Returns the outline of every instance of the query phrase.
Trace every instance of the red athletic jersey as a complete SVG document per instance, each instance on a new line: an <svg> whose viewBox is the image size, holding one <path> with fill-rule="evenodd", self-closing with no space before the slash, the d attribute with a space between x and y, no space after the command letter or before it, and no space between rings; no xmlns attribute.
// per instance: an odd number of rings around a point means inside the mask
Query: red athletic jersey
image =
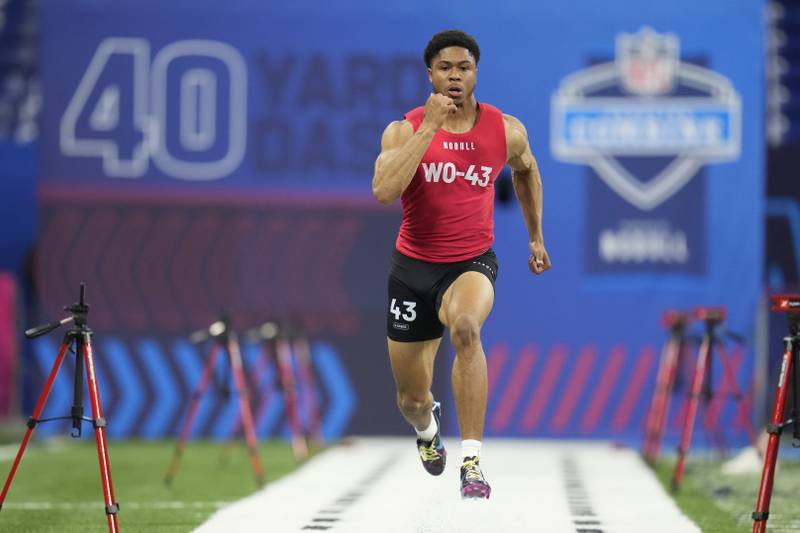
<svg viewBox="0 0 800 533"><path fill-rule="evenodd" d="M396 244L397 250L410 257L434 263L445 263L461 261L479 255L488 249L493 241L493 216L494 182L506 161L506 139L502 112L493 106L480 102L478 119L470 131L463 133L451 133L439 128L433 138L411 182L402 195L403 216ZM411 123L415 133L424 118L424 107L418 107L406 114L405 119Z"/></svg>

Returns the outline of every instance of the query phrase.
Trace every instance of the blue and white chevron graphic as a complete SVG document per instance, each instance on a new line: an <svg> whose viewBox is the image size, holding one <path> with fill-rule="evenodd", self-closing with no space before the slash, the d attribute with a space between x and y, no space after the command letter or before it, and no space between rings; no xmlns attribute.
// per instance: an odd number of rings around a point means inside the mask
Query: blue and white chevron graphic
<svg viewBox="0 0 800 533"><path fill-rule="evenodd" d="M145 403L145 396L146 390L140 386L140 377L134 366L126 345L119 338L109 338L100 343L102 355L107 364L101 366L110 370L118 381L118 396L115 411L105 413L107 420L113 413L113 422L108 425L108 436L112 438L127 436L129 429L135 425L140 411ZM105 372L98 376L99 388L106 384L105 375L109 372ZM108 397L101 391L101 399Z"/></svg>
<svg viewBox="0 0 800 533"><path fill-rule="evenodd" d="M199 381L210 350L209 346L196 346L181 338L168 339L142 338L130 340L114 336L93 339L96 374L103 412L108 424L107 429L109 438L161 438L176 437L187 414L191 396ZM325 342L312 343L312 360L319 382L319 390L314 392L321 410L322 435L327 440L340 438L344 433L356 407L356 395L347 372L335 347ZM263 362L264 354L258 344L244 344L241 349L247 371L257 434L260 439L288 436L283 397L277 382L277 372L273 361ZM192 438L229 438L237 425L239 405L235 387L227 365L227 353L221 352L215 367L216 375L229 380L230 395L220 394L214 383L210 384L199 403L191 434ZM68 416L73 400L74 353L67 353L51 391L42 417ZM54 363L59 346L54 336L34 340L36 370L43 385ZM66 420L38 425L36 435L43 437L69 434L69 424ZM84 390L85 416L91 416L88 392ZM302 420L308 420L307 406L301 400L300 404ZM83 438L92 438L91 426L87 423L84 427Z"/></svg>
<svg viewBox="0 0 800 533"><path fill-rule="evenodd" d="M345 370L335 349L327 343L313 343L312 350L312 360L318 370L318 374L326 389L330 404L322 420L322 435L324 439L331 440L340 437L344 432L355 407L356 401L355 393Z"/></svg>
<svg viewBox="0 0 800 533"><path fill-rule="evenodd" d="M171 429L170 424L174 411L180 407L180 387L175 383L174 376L170 370L167 356L156 341L149 339L143 339L138 346L138 356L147 370L147 375L146 379L150 384L151 395L143 425L138 429L141 436L147 438L155 438L171 435Z"/></svg>
<svg viewBox="0 0 800 533"><path fill-rule="evenodd" d="M67 352L54 382L42 413L41 418L45 418L69 415L73 399L73 380L72 369L75 365L70 363L74 358L73 354ZM43 376L42 385L43 385L55 362L59 346L51 337L43 337L34 341L34 351L36 362ZM35 430L35 434L41 437L45 437L67 432L70 423L66 421L54 421L38 425ZM35 392L38 398L41 388ZM25 413L27 417L31 413Z"/></svg>

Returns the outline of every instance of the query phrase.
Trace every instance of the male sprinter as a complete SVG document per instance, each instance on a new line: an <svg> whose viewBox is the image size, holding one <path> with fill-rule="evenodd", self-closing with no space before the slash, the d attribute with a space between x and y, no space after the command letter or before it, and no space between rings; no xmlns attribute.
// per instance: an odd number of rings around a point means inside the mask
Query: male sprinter
<svg viewBox="0 0 800 533"><path fill-rule="evenodd" d="M477 103L474 93L480 51L476 40L462 31L452 30L434 34L423 54L433 91L426 104L407 113L404 120L389 123L381 138L381 152L376 161L372 185L375 198L386 206L401 197L403 217L392 258L388 286L388 351L397 388L398 407L407 421L416 428L418 451L426 471L437 476L444 470L446 454L440 435L440 407L431 394L433 362L446 326L457 355L452 370L452 383L462 441L461 488L462 498L489 498L491 490L479 466L487 395L487 368L479 332L492 307L498 264L492 248L494 181L504 164L511 166L514 188L520 203L530 239L529 269L538 276L551 266L543 241L541 179L522 124L515 118L486 103Z"/></svg>

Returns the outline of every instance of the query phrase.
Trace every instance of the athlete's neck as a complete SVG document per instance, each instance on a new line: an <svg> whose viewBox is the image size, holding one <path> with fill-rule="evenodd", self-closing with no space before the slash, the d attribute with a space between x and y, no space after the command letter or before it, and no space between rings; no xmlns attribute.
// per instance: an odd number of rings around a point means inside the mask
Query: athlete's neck
<svg viewBox="0 0 800 533"><path fill-rule="evenodd" d="M480 111L474 95L471 95L463 104L457 104L457 110L446 118L443 128L447 131L453 133L463 133L472 129L477 121Z"/></svg>

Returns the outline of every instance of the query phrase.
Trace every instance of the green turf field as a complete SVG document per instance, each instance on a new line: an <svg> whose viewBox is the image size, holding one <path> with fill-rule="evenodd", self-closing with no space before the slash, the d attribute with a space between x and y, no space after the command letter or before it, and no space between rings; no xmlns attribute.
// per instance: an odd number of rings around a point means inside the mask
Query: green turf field
<svg viewBox="0 0 800 533"><path fill-rule="evenodd" d="M120 529L126 532L183 533L200 524L220 506L250 494L256 489L248 456L242 442L231 447L227 464L222 464L224 445L216 442L191 442L184 455L181 468L171 489L164 485L163 478L175 442L127 441L111 441L109 451L116 496L121 508L119 516ZM27 533L86 533L107 531L94 442L56 439L30 448L22 464L0 515L0 532ZM754 510L760 474L734 476L721 474L719 460L692 458L688 465L682 489L676 496L677 503L705 532L720 533L749 531L753 525L749 514ZM770 532L800 532L800 462L786 461L781 464L777 475L768 525ZM261 455L268 481L292 471L297 465L287 444L280 442L269 442L261 445ZM659 463L656 472L664 487L668 489L674 461L666 460ZM4 482L11 460L0 460L0 483ZM798 456L791 450L781 450L781 457Z"/></svg>
<svg viewBox="0 0 800 533"><path fill-rule="evenodd" d="M739 533L752 530L751 514L755 509L761 474L729 475L723 474L720 469L720 461L712 459L689 460L681 489L674 497L685 514L694 520L705 533ZM800 463L792 461L781 461L776 475L768 523L768 532L800 532ZM656 471L661 482L668 492L675 461L664 460L658 464ZM797 456L788 449L780 452L779 456Z"/></svg>
<svg viewBox="0 0 800 533"><path fill-rule="evenodd" d="M201 523L221 505L248 495L256 489L248 454L243 443L238 443L230 448L227 465L221 463L224 443L192 441L185 451L180 469L171 488L164 486L163 477L174 447L173 442L127 441L110 441L109 456L116 497L120 505L119 521L121 532L185 533ZM93 440L79 442L67 439L49 443L45 446L29 447L0 514L0 532L27 533L76 533L107 532L96 450ZM261 456L268 482L293 470L297 465L287 444L279 441L261 444ZM11 465L11 460L0 461L0 489Z"/></svg>

